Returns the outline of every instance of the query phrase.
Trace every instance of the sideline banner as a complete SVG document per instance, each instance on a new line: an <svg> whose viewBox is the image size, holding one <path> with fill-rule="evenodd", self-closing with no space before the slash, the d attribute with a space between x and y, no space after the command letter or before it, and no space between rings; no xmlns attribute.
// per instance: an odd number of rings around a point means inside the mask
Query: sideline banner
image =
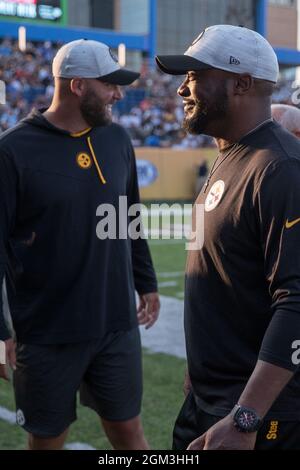
<svg viewBox="0 0 300 470"><path fill-rule="evenodd" d="M211 162L217 156L217 150L212 148L205 149L185 150L178 150L149 147L141 148L135 148L141 200L191 200L195 197L196 187L197 171L200 164L206 159L209 167Z"/></svg>

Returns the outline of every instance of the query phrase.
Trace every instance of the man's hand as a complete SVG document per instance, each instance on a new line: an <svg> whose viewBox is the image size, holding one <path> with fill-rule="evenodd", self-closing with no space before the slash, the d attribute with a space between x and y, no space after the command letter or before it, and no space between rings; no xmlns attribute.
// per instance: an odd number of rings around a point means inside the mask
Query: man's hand
<svg viewBox="0 0 300 470"><path fill-rule="evenodd" d="M137 311L137 315L138 321L140 325L145 325L145 328L148 329L155 323L158 317L160 308L160 302L158 292L153 292L155 293L150 293L139 296L140 300L140 304Z"/></svg>
<svg viewBox="0 0 300 470"><path fill-rule="evenodd" d="M228 415L213 426L205 433L190 444L187 450L254 450L257 434L256 432L246 433L238 431L234 426L232 416Z"/></svg>
<svg viewBox="0 0 300 470"><path fill-rule="evenodd" d="M16 368L16 361L15 346L15 342L11 338L5 341L6 351L6 365L0 365L0 378L2 378L6 380L9 380L7 369L8 366L12 368L14 371Z"/></svg>

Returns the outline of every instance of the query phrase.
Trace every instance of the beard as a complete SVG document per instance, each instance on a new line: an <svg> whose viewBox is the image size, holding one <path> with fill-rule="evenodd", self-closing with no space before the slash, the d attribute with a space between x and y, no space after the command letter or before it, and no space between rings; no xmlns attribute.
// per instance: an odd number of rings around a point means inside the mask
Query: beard
<svg viewBox="0 0 300 470"><path fill-rule="evenodd" d="M183 129L189 133L195 135L204 134L209 125L215 121L223 119L228 115L228 94L226 88L226 82L224 81L220 86L219 90L214 95L214 100L210 102L202 100L195 100L194 110L192 117L185 116L183 123Z"/></svg>
<svg viewBox="0 0 300 470"><path fill-rule="evenodd" d="M112 120L111 116L106 106L101 102L96 94L93 90L88 89L85 94L81 101L80 105L80 109L82 116L89 126L92 127L105 126L111 124Z"/></svg>

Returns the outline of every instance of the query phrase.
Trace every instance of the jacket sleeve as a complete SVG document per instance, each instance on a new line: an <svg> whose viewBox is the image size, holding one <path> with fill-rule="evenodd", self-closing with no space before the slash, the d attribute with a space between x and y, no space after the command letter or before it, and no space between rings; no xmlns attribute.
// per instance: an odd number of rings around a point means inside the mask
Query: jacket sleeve
<svg viewBox="0 0 300 470"><path fill-rule="evenodd" d="M9 157L0 148L0 290L1 294L0 311L0 340L5 340L10 337L3 314L2 289L4 276L7 270L8 262L7 256L8 248L8 243L9 237L12 232L15 220L17 197L17 175L13 165Z"/></svg>
<svg viewBox="0 0 300 470"><path fill-rule="evenodd" d="M296 370L298 364L293 359L295 342L300 341L300 160L290 159L270 166L266 170L257 193L256 208L259 220L261 243L263 251L265 267L265 275L268 285L271 298L272 317L264 337L259 355L259 359L292 371Z"/></svg>
<svg viewBox="0 0 300 470"><path fill-rule="evenodd" d="M152 292L157 292L157 282L149 248L146 240L141 236L131 239L132 247L132 259L135 288L140 295ZM136 204L140 205L140 200L137 175L136 163L134 151L131 145L130 152L130 178L128 192L128 208ZM142 226L141 211L138 220L141 229L140 232L143 232ZM130 222L135 218L130 216Z"/></svg>

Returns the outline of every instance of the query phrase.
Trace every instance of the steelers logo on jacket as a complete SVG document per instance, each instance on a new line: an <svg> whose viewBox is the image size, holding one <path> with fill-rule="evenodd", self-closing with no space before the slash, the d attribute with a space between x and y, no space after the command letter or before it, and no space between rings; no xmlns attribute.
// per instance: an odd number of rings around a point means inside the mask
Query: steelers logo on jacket
<svg viewBox="0 0 300 470"><path fill-rule="evenodd" d="M86 153L82 152L78 154L76 158L77 163L81 169L88 169L91 167L92 163L91 157Z"/></svg>

